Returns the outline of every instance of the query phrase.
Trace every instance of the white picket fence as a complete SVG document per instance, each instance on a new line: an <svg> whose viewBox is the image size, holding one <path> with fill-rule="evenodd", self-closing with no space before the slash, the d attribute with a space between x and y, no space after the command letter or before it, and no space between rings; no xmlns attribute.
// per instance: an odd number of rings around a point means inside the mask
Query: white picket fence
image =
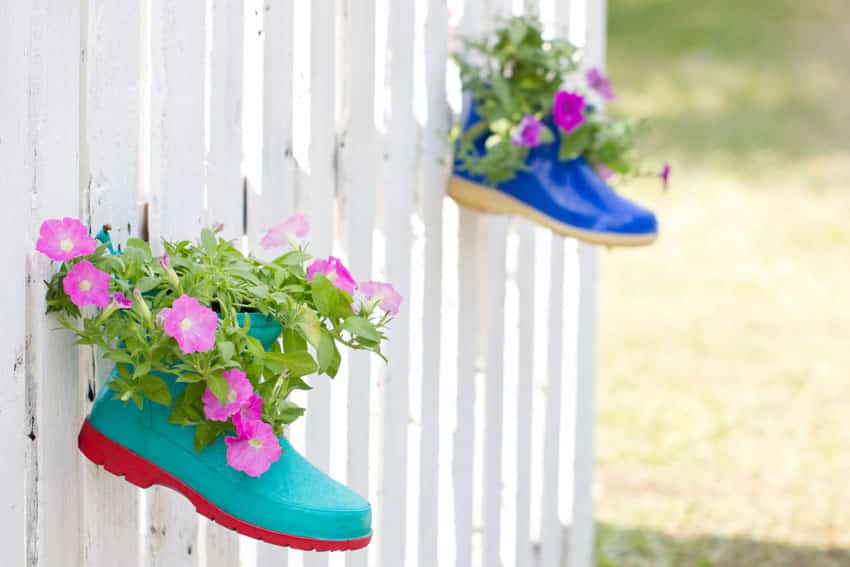
<svg viewBox="0 0 850 567"><path fill-rule="evenodd" d="M495 16L537 10L552 33L567 34L584 46L592 63L604 61L605 0L469 0L447 5L446 0L141 0L6 0L0 4L0 178L3 200L0 263L6 273L0 362L12 372L0 384L0 449L5 460L0 477L0 547L4 566L283 566L588 566L592 563L593 531L591 492L596 330L596 251L516 219L485 217L459 208L444 196L449 161L446 134L460 101L456 76L446 69L459 32L484 31ZM357 277L391 280L407 300L391 331L388 366L362 353L350 354L334 384L320 378L307 400L308 416L289 436L315 464L366 495L373 504L375 537L369 549L349 554L301 553L252 542L198 517L187 500L165 489L139 490L87 462L76 449L76 433L109 368L89 347L77 347L45 312L43 282L52 266L32 252L38 226L45 217L76 216L95 227L110 221L116 244L148 231L150 240L196 236L201 226L223 221L226 235L252 246L265 228L296 211L307 212L312 223L311 251L342 256Z"/></svg>

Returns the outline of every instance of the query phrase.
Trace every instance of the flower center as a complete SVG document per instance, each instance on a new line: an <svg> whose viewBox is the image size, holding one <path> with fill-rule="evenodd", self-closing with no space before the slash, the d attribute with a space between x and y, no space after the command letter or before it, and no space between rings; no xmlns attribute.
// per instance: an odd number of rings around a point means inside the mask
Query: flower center
<svg viewBox="0 0 850 567"><path fill-rule="evenodd" d="M73 248L73 241L69 239L61 239L59 245L62 250L66 252L70 252Z"/></svg>
<svg viewBox="0 0 850 567"><path fill-rule="evenodd" d="M327 279L331 282L334 282L337 278L338 277L336 271L332 271L326 274Z"/></svg>
<svg viewBox="0 0 850 567"><path fill-rule="evenodd" d="M180 323L180 329L183 331L187 331L192 327L193 323L190 318L184 318Z"/></svg>
<svg viewBox="0 0 850 567"><path fill-rule="evenodd" d="M237 399L237 394L232 388L229 392L228 397L228 402L232 403L236 401Z"/></svg>
<svg viewBox="0 0 850 567"><path fill-rule="evenodd" d="M262 447L262 443L259 439L255 438L251 438L248 442L250 446L256 449L260 448Z"/></svg>
<svg viewBox="0 0 850 567"><path fill-rule="evenodd" d="M80 291L85 291L83 292L90 290L92 286L92 283L88 280L81 280L79 284L79 287Z"/></svg>

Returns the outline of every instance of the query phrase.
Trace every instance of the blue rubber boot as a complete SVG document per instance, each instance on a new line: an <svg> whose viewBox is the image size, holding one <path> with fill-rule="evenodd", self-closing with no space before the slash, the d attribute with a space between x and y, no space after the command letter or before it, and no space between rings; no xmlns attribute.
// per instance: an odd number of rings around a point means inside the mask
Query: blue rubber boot
<svg viewBox="0 0 850 567"><path fill-rule="evenodd" d="M280 438L283 455L261 477L251 477L228 466L226 460L226 447L221 437L199 453L194 450L194 427L170 424L168 418L172 408L146 402L143 411L112 398L114 393L108 388L102 388L80 433L79 444L81 451L93 462L143 488L156 484L170 487L187 497L200 513L229 528L269 543L305 550L329 551L358 549L367 545L371 538L371 507L363 497L332 479L309 463L284 438ZM261 341L266 349L270 349L280 334L281 328L277 321L255 313L251 315L250 335ZM186 385L177 382L174 375L160 374L165 380L175 401Z"/></svg>
<svg viewBox="0 0 850 567"><path fill-rule="evenodd" d="M461 205L492 214L518 214L546 227L558 234L592 243L613 246L633 246L650 244L657 238L658 228L655 215L649 210L622 197L601 179L590 165L581 157L567 161L559 161L558 156L560 132L549 117L544 123L555 135L554 143L542 144L530 150L526 162L527 169L517 172L513 179L491 186L481 177L472 175L460 169L457 160L448 187L448 194ZM480 118L470 103L464 125L465 131L479 122ZM476 141L476 150L483 154L486 135Z"/></svg>

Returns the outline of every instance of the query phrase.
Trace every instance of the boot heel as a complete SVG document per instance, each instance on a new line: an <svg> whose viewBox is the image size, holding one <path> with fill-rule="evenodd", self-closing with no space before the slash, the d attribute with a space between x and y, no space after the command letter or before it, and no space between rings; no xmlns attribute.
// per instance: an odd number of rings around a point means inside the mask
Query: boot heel
<svg viewBox="0 0 850 567"><path fill-rule="evenodd" d="M145 460L106 437L95 428L86 419L78 436L78 446L80 450L90 461L117 476L124 476L126 480L141 488L147 488L154 484L161 484L159 476Z"/></svg>

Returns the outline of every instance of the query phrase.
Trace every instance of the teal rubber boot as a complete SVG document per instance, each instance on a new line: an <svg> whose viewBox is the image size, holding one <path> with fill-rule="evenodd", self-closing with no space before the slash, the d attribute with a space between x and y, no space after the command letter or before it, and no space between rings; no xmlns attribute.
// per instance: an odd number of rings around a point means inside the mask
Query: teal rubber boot
<svg viewBox="0 0 850 567"><path fill-rule="evenodd" d="M226 465L226 445L221 437L201 452L194 451L194 427L174 425L167 420L172 408L146 402L142 411L112 398L114 393L105 386L99 393L79 436L79 449L94 463L142 488L157 484L167 486L187 497L200 513L222 525L245 535L273 544L317 551L351 550L365 547L371 539L371 507L364 498L317 469L295 450L285 438L280 438L283 455L260 477L251 477ZM261 341L269 350L282 331L277 321L258 314L251 314L250 335ZM172 375L162 374L175 400L185 386ZM110 380L118 374L114 370Z"/></svg>

